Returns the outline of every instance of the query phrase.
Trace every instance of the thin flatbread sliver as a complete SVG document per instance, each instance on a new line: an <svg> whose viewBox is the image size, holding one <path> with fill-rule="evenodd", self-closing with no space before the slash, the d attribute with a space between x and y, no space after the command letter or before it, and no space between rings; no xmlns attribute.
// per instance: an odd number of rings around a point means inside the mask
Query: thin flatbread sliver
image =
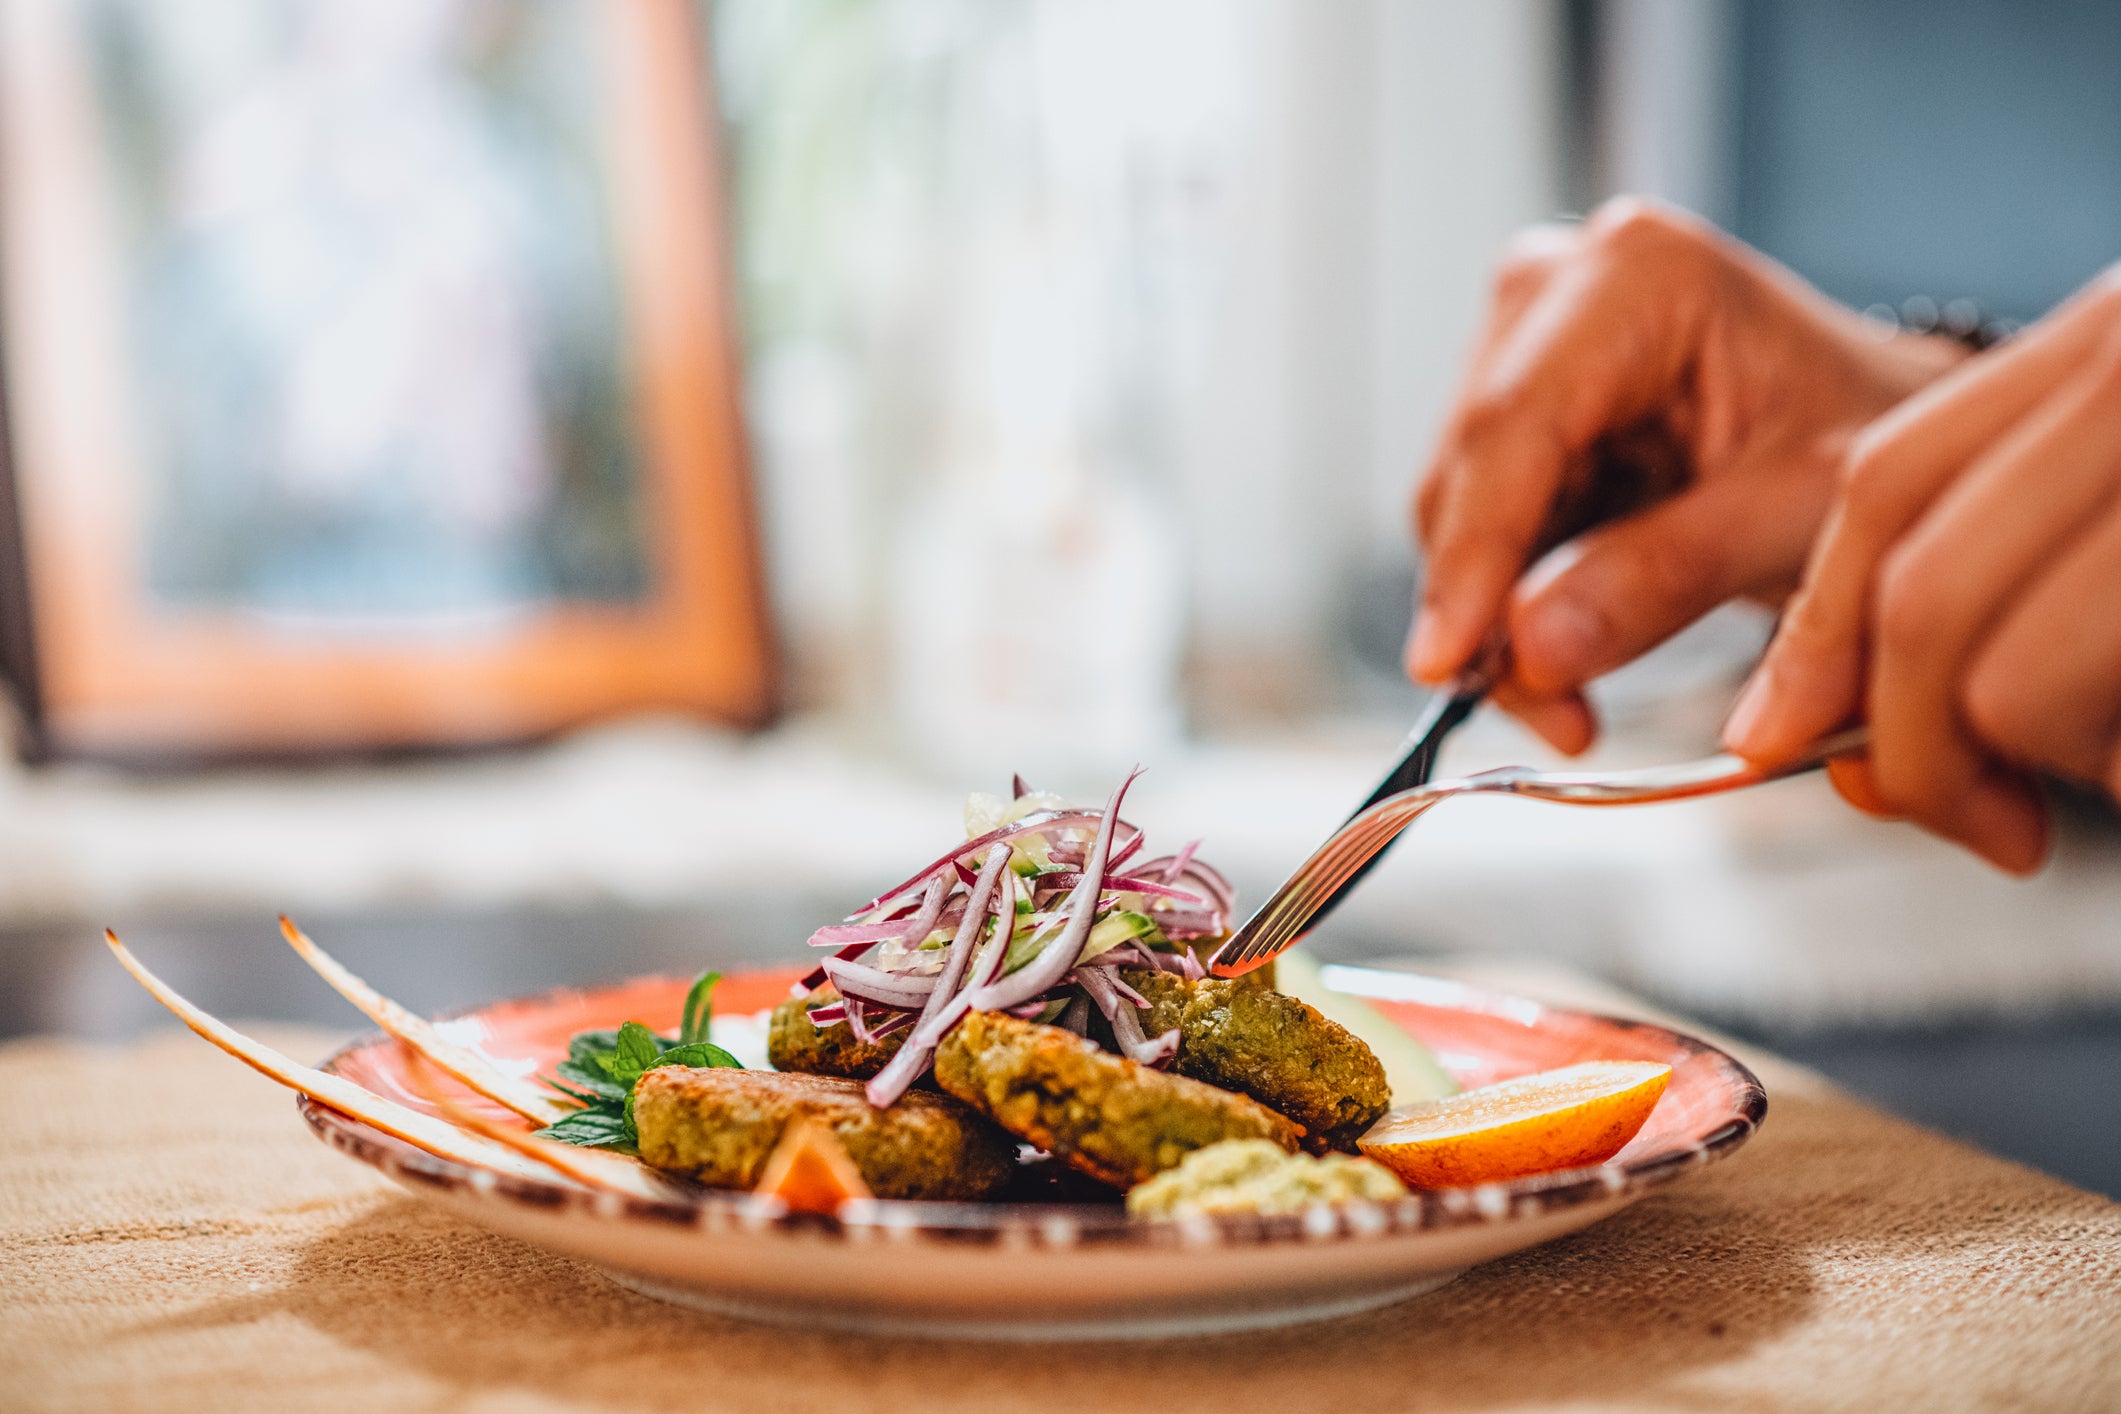
<svg viewBox="0 0 2121 1414"><path fill-rule="evenodd" d="M432 1023L382 995L325 952L284 914L279 919L282 935L299 956L331 986L388 1033L460 1083L541 1126L550 1125L576 1111L540 1087L500 1071L487 1058L443 1038Z"/></svg>
<svg viewBox="0 0 2121 1414"><path fill-rule="evenodd" d="M686 1202L690 1195L632 1157L599 1149L569 1145L510 1127L494 1118L466 1109L438 1089L423 1083L429 1061L415 1052L410 1080L420 1094L438 1107L449 1122L560 1171L584 1185L658 1202Z"/></svg>
<svg viewBox="0 0 2121 1414"><path fill-rule="evenodd" d="M340 1077L301 1064L248 1037L188 1001L137 960L112 931L106 930L104 939L120 963L153 996L198 1035L277 1082L435 1156L513 1176L547 1182L568 1177L550 1165L523 1156L508 1147L465 1132L437 1118L421 1114Z"/></svg>

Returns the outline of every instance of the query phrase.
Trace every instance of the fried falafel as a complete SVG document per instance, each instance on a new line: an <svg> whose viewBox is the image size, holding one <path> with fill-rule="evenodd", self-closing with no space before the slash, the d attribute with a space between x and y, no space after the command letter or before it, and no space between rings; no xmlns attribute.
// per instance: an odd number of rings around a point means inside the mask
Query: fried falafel
<svg viewBox="0 0 2121 1414"><path fill-rule="evenodd" d="M969 1201L990 1197L1007 1184L1015 1171L1016 1141L959 1100L930 1091L909 1092L888 1110L871 1106L859 1081L837 1077L729 1068L699 1069L668 1065L642 1074L633 1095L640 1156L652 1167L692 1178L715 1188L754 1188L787 1125L801 1117L818 1121L832 1129L872 1192L879 1198Z"/></svg>
<svg viewBox="0 0 2121 1414"><path fill-rule="evenodd" d="M1245 1094L1305 1127L1307 1150L1356 1152L1356 1140L1390 1107L1391 1095L1383 1065L1361 1039L1299 999L1236 981L1213 978L1191 980L1169 973L1128 968L1121 978L1151 1004L1140 1020L1151 1037L1176 1028L1181 1038L1171 1069L1179 1075Z"/></svg>
<svg viewBox="0 0 2121 1414"><path fill-rule="evenodd" d="M1251 1099L1197 1080L1156 1070L1103 1050L1071 1032L993 1012L971 1012L940 1042L934 1062L938 1085L1014 1135L1055 1154L1077 1169L1114 1186L1129 1187L1179 1163L1191 1151L1236 1137L1266 1139L1294 1152L1302 1135L1296 1123Z"/></svg>
<svg viewBox="0 0 2121 1414"><path fill-rule="evenodd" d="M866 1080L878 1074L903 1045L911 1031L902 1029L874 1042L858 1041L848 1023L840 1022L821 1028L810 1021L810 1010L840 999L836 990L828 983L806 996L790 998L774 1010L769 1026L768 1061L776 1070Z"/></svg>

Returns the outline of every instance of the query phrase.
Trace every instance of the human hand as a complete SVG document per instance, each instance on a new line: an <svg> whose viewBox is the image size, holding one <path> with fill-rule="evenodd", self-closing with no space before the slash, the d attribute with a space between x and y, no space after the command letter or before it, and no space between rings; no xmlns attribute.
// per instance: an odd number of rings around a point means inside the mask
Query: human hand
<svg viewBox="0 0 2121 1414"><path fill-rule="evenodd" d="M1851 437L1874 418L1963 359L1965 351L1944 338L1888 334L1688 215L1635 200L1610 202L1581 226L1534 228L1503 260L1468 376L1415 500L1418 538L1428 558L1422 606L1406 655L1410 677L1438 683L1458 673L1499 628L1511 645L1511 672L1493 696L1563 751L1588 747L1597 727L1580 689L1726 600L1743 595L1775 603L1797 586ZM1562 540L1527 574L1529 561Z"/></svg>
<svg viewBox="0 0 2121 1414"><path fill-rule="evenodd" d="M1859 714L1871 724L1871 752L1831 768L1839 790L1862 809L1913 819L2014 873L2035 870L2047 852L2046 808L2029 772L2047 771L2121 793L2121 265L2011 343L1970 362L1890 412L1853 444L1839 498L1798 593L1726 727L1726 744L1749 758L1774 762Z"/></svg>

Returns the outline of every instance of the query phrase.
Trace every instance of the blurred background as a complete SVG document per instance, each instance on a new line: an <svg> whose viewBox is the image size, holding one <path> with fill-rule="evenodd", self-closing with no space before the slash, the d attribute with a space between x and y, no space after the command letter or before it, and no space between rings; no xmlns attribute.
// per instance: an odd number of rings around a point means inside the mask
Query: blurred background
<svg viewBox="0 0 2121 1414"><path fill-rule="evenodd" d="M1140 761L1130 815L1174 845L1192 837L1256 900L1369 790L1420 703L1395 666L1417 579L1403 508L1481 312L1489 264L1510 232L1628 190L1699 210L1857 307L1969 298L1994 317L2029 320L2121 253L2121 10L2092 0L1507 0L799 0L639 1L650 28L584 1L209 0L169 26L146 0L6 0L5 367L12 473L3 651L17 701L18 761L0 776L0 1032L128 1036L160 1016L94 943L110 923L175 984L224 1016L349 1020L272 937L282 909L385 990L422 1009L707 960L775 959L958 831L962 795L1026 777L1089 798ZM1427 819L1314 940L1327 957L1409 964L1463 953L1534 957L1595 974L1811 1061L1892 1107L2121 1196L2121 1139L2102 1120L2121 1071L2121 836L2104 804L2069 800L2055 863L2015 883L1910 830L1857 818L1814 780L1640 813L1470 801ZM1703 755L1767 624L1732 608L1601 685L1604 766ZM321 711L320 653L389 671L390 712L339 711L308 750L272 726ZM1532 738L1484 715L1449 744L1445 770L1550 759ZM697 543L663 533L709 483L725 490ZM211 682L232 699L156 716L154 692ZM63 676L101 623L124 623L98 675ZM95 241L52 240L45 208L69 203ZM765 686L695 691L644 662ZM721 342L650 339L677 308ZM656 617L678 580L699 586L698 618ZM700 189L694 226L653 199ZM56 552L61 510L95 535Z"/></svg>

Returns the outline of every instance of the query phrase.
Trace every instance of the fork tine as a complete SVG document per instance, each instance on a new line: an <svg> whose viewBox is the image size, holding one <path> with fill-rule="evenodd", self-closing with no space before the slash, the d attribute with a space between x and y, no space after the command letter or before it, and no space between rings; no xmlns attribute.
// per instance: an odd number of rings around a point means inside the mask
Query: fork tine
<svg viewBox="0 0 2121 1414"><path fill-rule="evenodd" d="M1799 756L1769 768L1725 756L1673 766L1614 773L1544 773L1521 767L1501 767L1472 777L1410 788L1366 807L1319 847L1226 944L1210 969L1223 977L1250 970L1288 947L1338 897L1338 890L1420 815L1445 798L1471 792L1492 792L1579 806L1605 806L1679 800L1757 784L1816 768L1832 758L1868 749L1868 728L1856 727L1823 739Z"/></svg>
<svg viewBox="0 0 2121 1414"><path fill-rule="evenodd" d="M1352 823L1330 839L1285 882L1233 940L1239 944L1224 966L1246 965L1281 952L1296 939L1315 914L1318 899L1332 897L1339 887L1422 812L1397 801L1394 806Z"/></svg>

